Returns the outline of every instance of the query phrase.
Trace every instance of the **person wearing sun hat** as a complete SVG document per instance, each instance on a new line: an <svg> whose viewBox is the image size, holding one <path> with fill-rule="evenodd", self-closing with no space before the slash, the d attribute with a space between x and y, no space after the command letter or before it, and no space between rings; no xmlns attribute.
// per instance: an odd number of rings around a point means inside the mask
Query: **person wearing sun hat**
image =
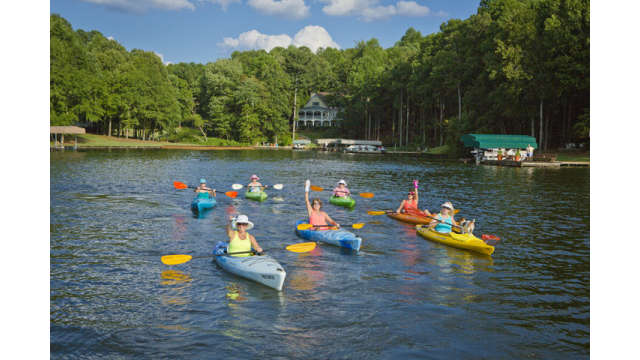
<svg viewBox="0 0 640 360"><path fill-rule="evenodd" d="M454 209L452 203L447 201L441 205L441 209L440 213L436 215L429 225L429 228L441 233L450 233L452 230L452 225L459 226L459 224L454 220L453 215Z"/></svg>
<svg viewBox="0 0 640 360"><path fill-rule="evenodd" d="M227 249L227 253L244 252L248 253L233 255L232 256L242 257L251 256L250 252L252 249L259 254L263 251L257 242L254 236L248 233L247 231L253 228L254 224L250 222L247 216L241 214L236 217L230 216L228 225L227 226L227 232L229 239L229 244Z"/></svg>
<svg viewBox="0 0 640 360"><path fill-rule="evenodd" d="M198 197L201 194L210 194L214 196L215 198L216 194L216 190L211 188L207 187L205 178L201 178L199 184L195 189L194 192L198 193Z"/></svg>
<svg viewBox="0 0 640 360"><path fill-rule="evenodd" d="M333 195L336 197L347 197L351 194L350 193L349 189L347 188L347 184L345 180L342 179L338 181L337 186L337 187L333 189Z"/></svg>
<svg viewBox="0 0 640 360"><path fill-rule="evenodd" d="M250 178L250 182L247 186L250 192L259 192L266 188L266 186L264 186L260 183L257 181L260 179L257 175L253 174Z"/></svg>

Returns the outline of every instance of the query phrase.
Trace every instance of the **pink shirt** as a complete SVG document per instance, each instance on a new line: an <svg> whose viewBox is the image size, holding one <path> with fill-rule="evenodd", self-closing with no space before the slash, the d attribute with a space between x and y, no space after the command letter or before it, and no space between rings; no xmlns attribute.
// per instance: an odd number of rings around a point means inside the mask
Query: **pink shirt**
<svg viewBox="0 0 640 360"><path fill-rule="evenodd" d="M343 189L339 189L341 188L337 187L333 189L333 191L334 195L338 197L345 197L349 195L350 195L350 191L346 187Z"/></svg>

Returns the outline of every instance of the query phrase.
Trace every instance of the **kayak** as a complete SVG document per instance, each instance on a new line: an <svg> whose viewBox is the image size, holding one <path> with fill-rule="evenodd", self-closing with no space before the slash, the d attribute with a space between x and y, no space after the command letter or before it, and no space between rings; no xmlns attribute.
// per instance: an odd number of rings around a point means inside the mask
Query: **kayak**
<svg viewBox="0 0 640 360"><path fill-rule="evenodd" d="M245 197L248 199L259 201L264 201L268 196L265 191L257 192L252 192L248 191L245 193Z"/></svg>
<svg viewBox="0 0 640 360"><path fill-rule="evenodd" d="M214 197L209 194L205 193L200 193L194 199L191 204L191 208L193 212L199 213L212 208L216 205L216 201L215 197Z"/></svg>
<svg viewBox="0 0 640 360"><path fill-rule="evenodd" d="M346 197L341 197L331 196L329 202L334 205L341 206L349 207L350 208L355 206L355 199L352 198L348 196Z"/></svg>
<svg viewBox="0 0 640 360"><path fill-rule="evenodd" d="M430 217L415 215L402 213L398 214L394 213L387 213L388 216L394 219L404 222L414 224L428 225L431 222L432 218ZM453 231L460 234L460 230L454 227Z"/></svg>
<svg viewBox="0 0 640 360"><path fill-rule="evenodd" d="M425 224L425 225L430 223L432 219L429 217L409 214L403 213L387 213L388 216L396 220L397 220L408 223L415 224Z"/></svg>
<svg viewBox="0 0 640 360"><path fill-rule="evenodd" d="M350 232L342 229L336 230L298 230L297 225L309 222L306 220L300 220L296 222L295 229L297 235L305 239L318 242L322 242L356 251L359 251L362 242L361 238Z"/></svg>
<svg viewBox="0 0 640 360"><path fill-rule="evenodd" d="M286 275L286 272L278 262L269 255L238 257L226 255L220 255L226 253L228 244L223 242L219 242L214 249L213 252L216 262L222 269L236 275L259 283L281 292Z"/></svg>
<svg viewBox="0 0 640 360"><path fill-rule="evenodd" d="M429 240L458 248L472 251L487 255L491 255L494 251L494 247L487 244L482 240L476 237L472 234L457 234L452 232L450 233L440 233L436 231L420 225L416 225L416 229L418 234Z"/></svg>

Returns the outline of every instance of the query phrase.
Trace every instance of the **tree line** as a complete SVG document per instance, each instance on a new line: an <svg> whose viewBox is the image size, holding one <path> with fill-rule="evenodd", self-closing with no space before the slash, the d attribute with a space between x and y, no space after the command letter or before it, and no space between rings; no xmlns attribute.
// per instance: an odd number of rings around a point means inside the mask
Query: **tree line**
<svg viewBox="0 0 640 360"><path fill-rule="evenodd" d="M290 143L293 120L312 92L330 92L329 103L342 109L342 133L353 138L382 140L387 145L427 147L459 143L460 135L467 133L533 134L543 149L559 147L569 142L589 142L590 3L584 0L481 0L477 13L464 20L452 19L442 24L438 33L423 35L411 27L393 47L384 49L375 38L348 49L321 48L315 53L304 47L275 48L271 50L236 51L230 57L205 64L185 63L164 65L155 53L136 49L128 51L116 41L108 39L96 31L73 30L70 24L58 15L51 15L51 59L50 108L52 125L83 124L90 132L120 136L178 141L206 141L210 137L244 143L271 142Z"/></svg>

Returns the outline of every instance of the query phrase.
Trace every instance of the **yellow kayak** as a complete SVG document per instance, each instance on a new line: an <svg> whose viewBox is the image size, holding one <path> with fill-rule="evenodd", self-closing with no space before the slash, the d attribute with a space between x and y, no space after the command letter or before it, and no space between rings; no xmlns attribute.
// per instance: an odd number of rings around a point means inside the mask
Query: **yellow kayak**
<svg viewBox="0 0 640 360"><path fill-rule="evenodd" d="M458 248L472 251L487 255L491 255L494 251L494 247L487 244L482 240L476 237L472 234L441 233L420 225L416 225L417 233L429 240Z"/></svg>

